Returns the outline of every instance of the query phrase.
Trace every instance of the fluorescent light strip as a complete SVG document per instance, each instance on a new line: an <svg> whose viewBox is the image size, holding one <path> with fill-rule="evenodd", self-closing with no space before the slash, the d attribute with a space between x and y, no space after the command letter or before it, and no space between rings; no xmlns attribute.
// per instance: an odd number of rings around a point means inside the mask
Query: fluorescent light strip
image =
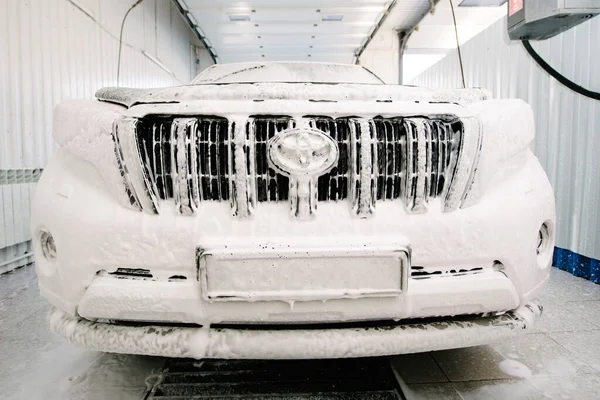
<svg viewBox="0 0 600 400"><path fill-rule="evenodd" d="M229 15L228 14L230 21L234 22L245 21L250 21L250 16L246 15Z"/></svg>
<svg viewBox="0 0 600 400"><path fill-rule="evenodd" d="M196 26L198 25L197 21L192 13L188 11L187 14L188 19L191 21L194 26Z"/></svg>
<svg viewBox="0 0 600 400"><path fill-rule="evenodd" d="M217 63L217 57L213 49L210 45L206 43L206 36L197 23L197 21L183 0L172 0L180 12L186 20L189 26L195 33L197 37L202 43L208 52L215 63ZM175 76L167 67L154 57L150 55L143 51L144 54L164 69L170 73Z"/></svg>
<svg viewBox="0 0 600 400"><path fill-rule="evenodd" d="M344 16L342 15L327 15L322 17L322 21L342 21Z"/></svg>

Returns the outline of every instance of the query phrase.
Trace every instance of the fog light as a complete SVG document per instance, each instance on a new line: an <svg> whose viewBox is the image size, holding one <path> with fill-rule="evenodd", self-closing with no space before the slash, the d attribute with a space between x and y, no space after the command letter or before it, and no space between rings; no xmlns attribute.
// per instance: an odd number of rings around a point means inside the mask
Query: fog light
<svg viewBox="0 0 600 400"><path fill-rule="evenodd" d="M49 232L45 231L41 231L40 239L40 243L43 255L46 259L51 261L55 260L57 255L55 242L53 236Z"/></svg>
<svg viewBox="0 0 600 400"><path fill-rule="evenodd" d="M538 233L538 239L537 250L536 248L537 255L543 254L547 249L550 241L550 234L548 226L545 222L541 227Z"/></svg>

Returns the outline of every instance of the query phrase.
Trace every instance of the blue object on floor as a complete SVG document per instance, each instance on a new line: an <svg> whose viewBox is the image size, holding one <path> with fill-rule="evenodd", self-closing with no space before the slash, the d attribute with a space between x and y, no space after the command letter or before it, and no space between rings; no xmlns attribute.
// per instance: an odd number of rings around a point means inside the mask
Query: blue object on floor
<svg viewBox="0 0 600 400"><path fill-rule="evenodd" d="M578 277L581 277L589 280L595 283L600 283L600 260L594 259L581 255L570 250L557 247L555 247L553 258L553 265L558 268L566 271Z"/></svg>

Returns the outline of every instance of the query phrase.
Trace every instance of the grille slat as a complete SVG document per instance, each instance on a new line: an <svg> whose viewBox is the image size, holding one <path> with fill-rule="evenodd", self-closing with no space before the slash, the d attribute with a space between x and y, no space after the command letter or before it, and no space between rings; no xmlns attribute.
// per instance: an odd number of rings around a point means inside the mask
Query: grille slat
<svg viewBox="0 0 600 400"><path fill-rule="evenodd" d="M199 197L197 186L197 175L193 172L197 170L195 148L196 150L195 139L197 131L197 120L194 118L181 118L174 121L171 130L171 136L176 144L175 149L176 158L174 163L172 163L173 175L175 179L174 196L177 207L181 214L190 215L198 208L200 198Z"/></svg>
<svg viewBox="0 0 600 400"><path fill-rule="evenodd" d="M211 173L215 174L218 178L215 182L217 189L217 198L223 198L223 194L221 188L221 177L222 177L220 165L220 147L224 140L221 135L220 130L221 125L215 125L217 141L211 145L214 147L214 172Z"/></svg>
<svg viewBox="0 0 600 400"><path fill-rule="evenodd" d="M259 202L273 202L284 201L288 199L289 185L289 178L278 174L268 165L267 150L267 142L277 133L289 128L293 122L290 117L257 117L253 119L255 126L256 135L255 139L256 157L256 174L257 196Z"/></svg>
<svg viewBox="0 0 600 400"><path fill-rule="evenodd" d="M161 198L168 198L172 197L172 193L170 187L167 183L168 172L165 171L170 170L170 124L168 125L165 123L159 123L159 145L156 151L159 153L160 167L160 176L162 183L160 188L161 194ZM167 161L164 157L168 157Z"/></svg>
<svg viewBox="0 0 600 400"><path fill-rule="evenodd" d="M438 162L439 135L438 130L438 124L431 124L431 133L430 140L431 156L430 179L428 196L432 197L436 191L438 186L438 178L440 171L441 166Z"/></svg>
<svg viewBox="0 0 600 400"><path fill-rule="evenodd" d="M175 117L151 116L139 120L136 133L140 158L151 189L160 200L175 199L181 213L188 214L196 209L201 201L224 201L231 200L235 215L250 215L255 202L284 202L289 200L290 180L270 167L268 163L268 141L278 133L296 126L296 120L286 116L259 116L233 121L214 116ZM456 166L463 133L462 123L458 119L396 118L377 117L372 120L350 117L336 119L324 116L305 116L309 126L330 135L338 144L339 160L332 170L317 179L317 201L337 201L352 199L356 213L366 215L373 212L376 201L401 200L409 212L424 212L430 199L446 196ZM236 145L241 153L236 156Z"/></svg>
<svg viewBox="0 0 600 400"><path fill-rule="evenodd" d="M355 175L352 180L354 184L351 200L353 209L356 215L363 217L368 217L374 213L376 199L378 166L377 157L377 142L376 129L373 120L362 119L351 119L351 135L352 133L351 145L353 157L352 162L356 164L356 170Z"/></svg>
<svg viewBox="0 0 600 400"><path fill-rule="evenodd" d="M338 164L329 172L318 178L318 201L335 201L342 200L346 197L348 181L348 151L349 143L348 136L343 134L346 126L345 122L341 121L337 122L332 118L316 117L314 120L314 127L331 136L338 144L339 153Z"/></svg>

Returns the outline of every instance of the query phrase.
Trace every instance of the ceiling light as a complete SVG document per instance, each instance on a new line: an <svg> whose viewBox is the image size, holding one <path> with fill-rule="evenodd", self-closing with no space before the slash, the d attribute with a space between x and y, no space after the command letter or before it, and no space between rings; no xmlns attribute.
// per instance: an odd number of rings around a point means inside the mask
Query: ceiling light
<svg viewBox="0 0 600 400"><path fill-rule="evenodd" d="M322 21L342 21L344 16L342 15L327 15L322 17Z"/></svg>
<svg viewBox="0 0 600 400"><path fill-rule="evenodd" d="M459 5L459 6L466 7L481 7L500 6L506 3L508 1L506 0L463 0Z"/></svg>
<svg viewBox="0 0 600 400"><path fill-rule="evenodd" d="M246 21L250 21L250 16L248 15L228 15L230 20L230 21L235 22Z"/></svg>
<svg viewBox="0 0 600 400"><path fill-rule="evenodd" d="M191 21L193 26L197 26L198 25L197 21L194 16L193 14L189 13L188 15L188 19Z"/></svg>

